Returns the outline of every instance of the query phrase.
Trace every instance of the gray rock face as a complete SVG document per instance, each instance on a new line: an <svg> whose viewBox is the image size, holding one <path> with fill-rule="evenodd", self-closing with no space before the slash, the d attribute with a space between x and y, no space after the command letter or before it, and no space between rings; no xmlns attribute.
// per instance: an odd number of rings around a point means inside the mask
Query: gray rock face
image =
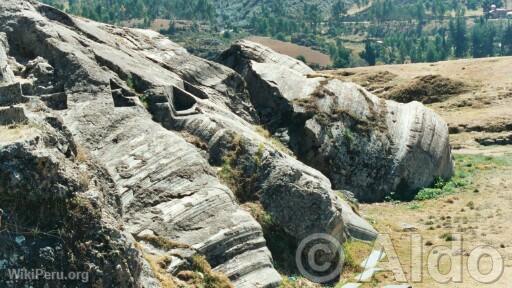
<svg viewBox="0 0 512 288"><path fill-rule="evenodd" d="M362 201L381 201L387 196L411 199L418 189L432 184L436 177L450 178L453 173L453 163L448 138L448 129L446 123L436 114L419 103L400 104L392 101L385 101L376 97L357 85L323 77L314 77L304 65L287 56L278 54L258 44L247 41L240 41L222 54L219 60L242 74L247 82L252 101L262 120L273 131L287 130L290 138L288 145L302 161L318 169L330 178L335 188L348 190L354 193L356 198Z"/></svg>
<svg viewBox="0 0 512 288"><path fill-rule="evenodd" d="M0 33L5 33L5 57L14 76L0 95L0 105L21 107L37 116L49 110L63 119L53 124L62 128L73 147L68 154L76 158L79 150L87 151L109 183L109 200L98 204L110 206L121 237L115 238L129 246L136 240L136 249L129 250L136 265L123 266L122 287L158 287L165 279L181 283L177 277L181 267L194 254L204 255L215 271L225 273L236 287L277 287L281 280L272 263L272 256L266 245L261 226L238 204L248 201L259 201L275 223L292 237L299 241L313 233L329 233L341 242L350 237L366 240L374 240L377 232L336 194L329 179L320 172L299 161L258 131L255 125L259 120L241 76L232 69L192 56L168 39L152 31L116 27L71 16L48 6L27 1L7 0L0 3ZM310 68L298 62L276 59L275 66L285 65L306 73ZM75 193L81 186L68 190L59 194ZM70 172L66 179L81 179ZM59 180L55 185L73 186ZM17 190L7 185L9 193ZM57 140L54 145L67 146Z"/></svg>
<svg viewBox="0 0 512 288"><path fill-rule="evenodd" d="M70 133L63 125L61 119L44 108L44 104L35 99L27 105L13 107L26 119L9 128L0 125L0 198L5 199L13 199L13 201L2 201L0 259L3 272L7 269L41 269L67 272L88 271L88 274L80 274L78 281L64 280L53 287L89 287L93 286L106 287L138 287L133 279L138 279L141 272L140 252L134 247L133 236L119 229L122 224L119 220L120 210L114 184L105 171L91 160L77 158L77 148ZM3 287L36 287L42 284L41 280L27 279L17 280L9 279L7 273L1 273L0 278Z"/></svg>
<svg viewBox="0 0 512 288"><path fill-rule="evenodd" d="M14 74L8 64L7 49L7 45L5 37L4 33L0 34L0 85L5 83L8 84L14 82Z"/></svg>
<svg viewBox="0 0 512 288"><path fill-rule="evenodd" d="M279 284L280 276L272 266L272 258L266 246L260 226L249 213L239 207L231 191L219 182L215 172L196 147L188 143L177 133L168 130L152 120L137 96L148 89L176 86L180 89L194 89L193 85L184 81L176 74L145 56L140 47L133 46L138 42L141 46L152 35L145 31L129 31L80 19L73 19L57 10L43 5L30 5L26 2L4 1L0 4L0 30L6 33L11 49L9 54L26 67L15 82L25 84L19 96L42 100L49 107L58 110L79 144L104 166L113 179L123 212L121 220L128 234L139 241L141 254L149 253L163 258L175 253L167 248L158 247L136 236L144 230L150 230L159 237L188 245L199 253L204 254L213 267L229 276L237 287L273 287ZM206 79L203 84L214 87L239 82L240 87L224 88L237 97L236 93L244 93L243 81L235 72L216 64L208 64L230 73L220 73L219 79ZM132 286L150 287L158 282L152 273L143 273L144 277L136 275L130 280ZM227 110L247 109L246 118L251 119L249 109L219 98L225 93L217 92L218 105ZM6 93L5 104L13 104L12 93Z"/></svg>

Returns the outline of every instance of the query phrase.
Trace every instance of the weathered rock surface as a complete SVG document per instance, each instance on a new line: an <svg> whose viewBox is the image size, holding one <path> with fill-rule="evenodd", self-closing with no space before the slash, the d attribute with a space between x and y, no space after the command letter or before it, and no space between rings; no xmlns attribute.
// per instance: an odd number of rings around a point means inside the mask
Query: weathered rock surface
<svg viewBox="0 0 512 288"><path fill-rule="evenodd" d="M412 198L418 189L432 184L436 177L450 178L453 173L453 163L448 138L448 129L446 123L436 114L417 102L405 104L382 100L355 84L342 82L336 79L313 76L308 68L298 60L276 53L265 47L249 41L239 41L221 55L220 62L235 69L246 79L252 102L263 122L273 133L286 135L288 145L302 161L318 169L328 176L336 189L345 189L354 193L356 198L362 201L379 201L388 196L403 198Z"/></svg>
<svg viewBox="0 0 512 288"><path fill-rule="evenodd" d="M14 74L8 64L8 59L6 50L5 45L6 47L6 41L5 34L1 33L0 36L0 85L5 83L8 84L14 82L15 77Z"/></svg>
<svg viewBox="0 0 512 288"><path fill-rule="evenodd" d="M119 221L121 208L118 197L115 193L115 185L107 172L90 159L79 158L79 153L70 132L65 128L60 118L45 108L43 103L35 99L30 104L16 107L25 119L21 122L11 122L10 127L0 126L0 194L1 202L0 247L0 282L3 287L42 287L44 283L50 287L88 287L94 286L107 287L137 287L135 279L141 279L142 264L139 250L135 249L133 237L120 229L123 223ZM27 279L16 280L8 276L8 269L42 269L46 271L60 271L64 273L82 271L87 273L80 273L77 280L57 281L42 281Z"/></svg>
<svg viewBox="0 0 512 288"><path fill-rule="evenodd" d="M328 177L291 156L260 134L254 125L259 120L246 90L245 81L232 69L189 55L185 50L159 34L151 31L121 28L70 16L51 7L30 1L7 0L0 3L0 33L5 33L5 41L1 43L10 71L8 85L15 85L0 91L0 105L27 110L35 101L39 106L31 113L40 114L49 109L63 120L56 125L69 132L68 138L89 155L104 173L109 184L108 195L118 203L98 203L111 207L119 232L126 236L124 243L129 246L136 241L135 265L123 267L126 286L159 287L164 281L180 281L175 277L190 255L203 254L214 269L227 275L236 287L274 287L280 284L280 276L275 269L260 226L238 203L246 201L259 201L275 222L292 237L299 240L313 233L327 233L342 241L350 237L373 241L377 232L333 191ZM217 171L221 165L228 170L227 184L238 183L228 187L220 182ZM6 118L18 123L26 121L10 111ZM68 186L64 180L58 180L56 185ZM66 179L79 179L80 175L70 175Z"/></svg>

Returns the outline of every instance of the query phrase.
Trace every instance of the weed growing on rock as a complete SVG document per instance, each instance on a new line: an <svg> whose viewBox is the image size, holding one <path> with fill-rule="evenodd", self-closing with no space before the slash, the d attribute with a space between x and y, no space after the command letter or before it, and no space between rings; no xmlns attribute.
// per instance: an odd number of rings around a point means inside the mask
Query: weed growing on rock
<svg viewBox="0 0 512 288"><path fill-rule="evenodd" d="M86 163L89 159L89 157L86 149L83 147L79 145L78 144L76 148L77 152L75 158L76 161L80 163Z"/></svg>
<svg viewBox="0 0 512 288"><path fill-rule="evenodd" d="M133 79L134 78L130 75L129 74L125 81L127 85L127 86L133 90L135 90L135 85Z"/></svg>
<svg viewBox="0 0 512 288"><path fill-rule="evenodd" d="M89 185L91 180L91 178L88 172L84 171L80 171L78 178L78 181L83 190L87 190L89 189Z"/></svg>
<svg viewBox="0 0 512 288"><path fill-rule="evenodd" d="M256 125L255 130L258 134L262 136L268 140L272 146L274 148L279 151L294 157L295 156L293 152L284 144L278 139L272 136L272 134L267 130L261 126L257 126Z"/></svg>
<svg viewBox="0 0 512 288"><path fill-rule="evenodd" d="M137 238L140 238L138 239L149 243L150 244L156 247L166 250L170 250L178 248L190 248L190 246L186 244L171 240L160 236L145 235Z"/></svg>
<svg viewBox="0 0 512 288"><path fill-rule="evenodd" d="M257 192L255 188L258 175L259 175L262 163L263 155L265 148L263 144L258 145L258 149L252 157L243 157L242 146L242 140L240 135L234 135L232 142L231 149L222 159L222 163L221 168L218 172L219 178L232 190L239 201L243 203L257 199Z"/></svg>
<svg viewBox="0 0 512 288"><path fill-rule="evenodd" d="M242 207L247 210L262 227L264 236L268 247L272 254L275 268L280 272L286 275L293 275L298 273L295 262L295 257L294 257L297 246L297 242L295 238L286 233L280 226L275 223L270 214L267 213L259 202L249 202L242 205ZM287 287L295 287L293 286L284 286Z"/></svg>
<svg viewBox="0 0 512 288"><path fill-rule="evenodd" d="M143 247L139 243L135 243L136 248L141 251L143 258L146 260L157 279L159 281L162 288L174 288L178 287L175 282L173 278L166 272L165 267L165 262L169 261L168 256L157 256L144 252Z"/></svg>
<svg viewBox="0 0 512 288"><path fill-rule="evenodd" d="M355 142L355 138L354 135L350 129L346 128L343 132L343 136L347 143L349 143L349 145L351 145Z"/></svg>
<svg viewBox="0 0 512 288"><path fill-rule="evenodd" d="M194 255L192 258L192 270L193 270L202 274L204 278L202 279L201 283L196 283L201 285L195 287L214 288L233 288L233 286L230 282L227 276L221 273L213 271L210 265L207 261L205 257L201 255Z"/></svg>
<svg viewBox="0 0 512 288"><path fill-rule="evenodd" d="M149 98L147 95L139 95L139 99L143 105L145 107L143 108L149 109L150 105Z"/></svg>

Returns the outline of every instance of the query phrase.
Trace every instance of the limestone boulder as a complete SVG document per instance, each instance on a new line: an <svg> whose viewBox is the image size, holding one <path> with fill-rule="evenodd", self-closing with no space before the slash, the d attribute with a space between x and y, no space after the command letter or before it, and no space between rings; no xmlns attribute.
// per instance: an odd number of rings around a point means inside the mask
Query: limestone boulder
<svg viewBox="0 0 512 288"><path fill-rule="evenodd" d="M221 55L220 62L230 66L243 75L247 83L252 102L262 121L273 133L280 133L284 130L288 136L287 145L291 148L300 160L324 173L332 182L335 189L350 190L359 201L381 201L388 197L395 197L401 199L411 199L420 188L431 185L438 177L447 179L453 175L453 162L449 143L447 124L435 113L418 102L403 104L378 98L356 84L345 82L316 74L295 59L277 53L261 45L244 40L235 44Z"/></svg>

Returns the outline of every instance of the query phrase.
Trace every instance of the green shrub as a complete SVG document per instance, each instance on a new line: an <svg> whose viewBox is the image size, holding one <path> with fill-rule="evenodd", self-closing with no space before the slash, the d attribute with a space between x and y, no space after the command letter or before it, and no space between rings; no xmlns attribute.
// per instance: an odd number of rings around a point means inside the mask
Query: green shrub
<svg viewBox="0 0 512 288"><path fill-rule="evenodd" d="M344 128L343 135L344 139L351 145L354 143L355 139L355 138L351 130L347 128L345 130Z"/></svg>

